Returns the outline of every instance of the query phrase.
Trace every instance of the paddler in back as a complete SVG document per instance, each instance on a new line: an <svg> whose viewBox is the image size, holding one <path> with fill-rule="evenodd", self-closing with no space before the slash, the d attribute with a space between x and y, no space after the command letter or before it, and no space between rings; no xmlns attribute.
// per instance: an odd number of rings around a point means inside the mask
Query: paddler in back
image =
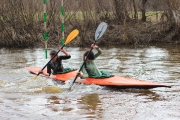
<svg viewBox="0 0 180 120"><path fill-rule="evenodd" d="M99 70L94 61L98 56L102 54L102 50L96 45L92 44L91 47L97 51L97 52L95 55L93 51L87 51L84 53L83 60L85 61L84 66L83 66L81 71L77 73L80 78L83 79L88 77L93 78L105 78L113 76L115 76L107 72L100 70ZM89 52L89 56L88 54ZM87 57L87 59L85 58ZM86 62L85 60L86 59Z"/></svg>

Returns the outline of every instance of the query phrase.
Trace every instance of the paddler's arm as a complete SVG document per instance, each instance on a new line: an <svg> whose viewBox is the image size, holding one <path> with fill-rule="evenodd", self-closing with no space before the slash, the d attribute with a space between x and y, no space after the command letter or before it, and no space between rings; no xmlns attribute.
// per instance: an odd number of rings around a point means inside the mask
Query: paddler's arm
<svg viewBox="0 0 180 120"><path fill-rule="evenodd" d="M81 71L82 71L82 77L81 75L82 80L84 78L90 77L89 76L84 66L83 67Z"/></svg>
<svg viewBox="0 0 180 120"><path fill-rule="evenodd" d="M88 77L89 76L87 72L84 67L83 67L81 71L77 73L80 78L83 79Z"/></svg>
<svg viewBox="0 0 180 120"><path fill-rule="evenodd" d="M49 77L51 74L51 67L48 63L47 68L47 72L45 72L42 70L39 71L39 74L42 74Z"/></svg>
<svg viewBox="0 0 180 120"><path fill-rule="evenodd" d="M51 71L51 65L49 63L47 66L47 73L44 73L49 76L50 76L52 72Z"/></svg>
<svg viewBox="0 0 180 120"><path fill-rule="evenodd" d="M102 54L102 50L96 45L92 44L91 48L92 46L94 50L95 48L97 51L96 55L95 53L95 58L96 58L100 55Z"/></svg>
<svg viewBox="0 0 180 120"><path fill-rule="evenodd" d="M60 48L60 51L64 53L66 55L64 56L60 56L62 60L63 59L67 59L71 58L71 55L65 50Z"/></svg>

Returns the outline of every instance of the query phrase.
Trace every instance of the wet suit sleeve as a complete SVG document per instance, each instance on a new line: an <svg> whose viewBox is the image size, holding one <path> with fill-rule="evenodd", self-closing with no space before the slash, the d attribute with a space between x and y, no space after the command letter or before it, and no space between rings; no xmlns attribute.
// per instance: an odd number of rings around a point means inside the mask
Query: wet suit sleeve
<svg viewBox="0 0 180 120"><path fill-rule="evenodd" d="M96 58L103 53L102 52L102 51L98 46L97 51L99 51L95 54L95 58Z"/></svg>
<svg viewBox="0 0 180 120"><path fill-rule="evenodd" d="M69 56L60 56L60 59L70 59L71 58L70 54Z"/></svg>
<svg viewBox="0 0 180 120"><path fill-rule="evenodd" d="M50 77L51 73L51 67L49 63L47 66L47 72L49 75Z"/></svg>
<svg viewBox="0 0 180 120"><path fill-rule="evenodd" d="M87 78L89 76L84 66L83 65L81 72L82 70L83 76L80 78L84 79L82 78Z"/></svg>

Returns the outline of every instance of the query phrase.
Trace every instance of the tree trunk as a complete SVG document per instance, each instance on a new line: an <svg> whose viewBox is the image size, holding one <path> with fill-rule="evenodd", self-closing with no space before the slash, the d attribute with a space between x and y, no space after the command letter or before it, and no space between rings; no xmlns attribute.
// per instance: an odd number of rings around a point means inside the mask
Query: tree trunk
<svg viewBox="0 0 180 120"><path fill-rule="evenodd" d="M142 11L141 9L142 15L142 20L141 18L142 22L146 22L146 14L145 16L146 10L146 4L147 0L142 0Z"/></svg>
<svg viewBox="0 0 180 120"><path fill-rule="evenodd" d="M135 0L133 0L133 5L134 13L134 17L137 22L138 18L137 7Z"/></svg>
<svg viewBox="0 0 180 120"><path fill-rule="evenodd" d="M115 0L113 1L115 8L115 13L119 22L117 23L123 23L130 19L126 8L126 0Z"/></svg>

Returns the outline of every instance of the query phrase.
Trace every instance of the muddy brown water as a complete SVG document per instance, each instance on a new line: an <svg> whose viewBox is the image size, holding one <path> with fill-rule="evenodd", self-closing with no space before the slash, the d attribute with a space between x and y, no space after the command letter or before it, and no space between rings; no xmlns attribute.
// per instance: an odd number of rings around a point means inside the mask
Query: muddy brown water
<svg viewBox="0 0 180 120"><path fill-rule="evenodd" d="M133 48L131 47L118 46L114 47L101 47L104 53L96 59L97 66L101 69L111 72L117 75L135 78L171 85L171 88L164 88L164 87L149 89L116 89L98 86L96 85L86 85L74 84L74 85L71 91L66 91L69 84L67 83L55 82L50 79L38 76L36 80L32 80L35 75L29 73L24 67L27 66L42 67L50 60L45 58L45 54L43 48L29 49L9 49L1 48L0 51L0 108L0 119L5 120L15 119L22 120L41 120L39 119L48 120L110 120L167 120L179 120L180 118L180 61L180 47L177 45L152 45L150 46ZM66 47L65 49L71 54L72 58L63 62L65 67L79 68L82 61L82 55L87 48L82 49L73 47Z"/></svg>

